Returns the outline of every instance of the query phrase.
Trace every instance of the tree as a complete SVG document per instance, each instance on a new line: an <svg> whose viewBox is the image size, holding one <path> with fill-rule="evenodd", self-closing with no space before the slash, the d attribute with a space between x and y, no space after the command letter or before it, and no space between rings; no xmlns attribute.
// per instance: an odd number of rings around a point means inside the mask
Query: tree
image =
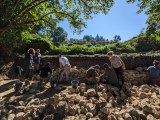
<svg viewBox="0 0 160 120"><path fill-rule="evenodd" d="M91 42L95 41L94 37L91 35L84 35L83 40L86 40L87 42Z"/></svg>
<svg viewBox="0 0 160 120"><path fill-rule="evenodd" d="M137 6L139 7L139 11L136 13L141 13L142 11L146 11L145 12L148 16L148 18L146 22L148 25L147 30L146 28L146 32L149 36L150 35L154 33L158 30L160 30L160 13L159 15L160 11L160 4L159 0L139 0ZM130 3L136 2L135 1L135 0L126 0Z"/></svg>
<svg viewBox="0 0 160 120"><path fill-rule="evenodd" d="M5 34L5 32L11 29L19 27L26 27L30 29L32 29L34 25L40 25L44 26L46 22L54 25L52 26L55 26L59 21L63 21L66 18L69 22L71 26L72 27L76 29L74 30L81 33L82 27L86 27L86 25L85 20L90 19L92 18L94 14L97 14L101 12L106 14L110 9L114 3L113 0L106 0L102 1L98 0L70 0L68 1L64 0L58 1L60 0L1 0L0 3L0 37Z"/></svg>
<svg viewBox="0 0 160 120"><path fill-rule="evenodd" d="M113 38L113 41L116 42L120 42L121 38L119 35L115 35Z"/></svg>
<svg viewBox="0 0 160 120"><path fill-rule="evenodd" d="M52 42L57 46L58 45L61 43L63 43L67 38L67 33L63 28L59 27L52 32L51 33Z"/></svg>
<svg viewBox="0 0 160 120"><path fill-rule="evenodd" d="M95 38L96 42L99 42L100 40L100 38L98 34L97 35Z"/></svg>

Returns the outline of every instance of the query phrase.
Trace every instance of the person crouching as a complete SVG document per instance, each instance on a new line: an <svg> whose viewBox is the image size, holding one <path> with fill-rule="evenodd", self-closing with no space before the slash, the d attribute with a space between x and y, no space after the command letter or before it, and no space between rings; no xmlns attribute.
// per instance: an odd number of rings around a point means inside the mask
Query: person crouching
<svg viewBox="0 0 160 120"><path fill-rule="evenodd" d="M59 82L63 82L62 81L64 74L66 75L66 82L68 82L68 79L71 67L70 63L67 57L61 55L57 56L59 57L60 71L60 78Z"/></svg>

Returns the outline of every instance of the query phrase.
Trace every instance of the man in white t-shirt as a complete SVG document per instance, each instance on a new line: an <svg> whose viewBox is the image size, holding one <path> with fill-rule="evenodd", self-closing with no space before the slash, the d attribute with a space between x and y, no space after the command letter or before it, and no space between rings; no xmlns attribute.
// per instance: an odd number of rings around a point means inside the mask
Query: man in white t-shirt
<svg viewBox="0 0 160 120"><path fill-rule="evenodd" d="M62 71L60 74L60 83L62 80L65 73L66 76L66 81L68 81L68 78L70 71L71 66L69 61L67 57L60 55L59 56L59 60L60 68Z"/></svg>

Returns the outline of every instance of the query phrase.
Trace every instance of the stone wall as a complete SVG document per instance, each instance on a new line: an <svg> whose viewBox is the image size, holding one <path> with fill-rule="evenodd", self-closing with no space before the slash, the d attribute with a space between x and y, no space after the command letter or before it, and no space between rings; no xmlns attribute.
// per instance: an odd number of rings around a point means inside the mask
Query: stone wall
<svg viewBox="0 0 160 120"><path fill-rule="evenodd" d="M127 80L132 82L130 83L137 85L141 85L145 83L147 83L148 79L149 81L149 76L148 72L133 70L125 70L124 74L126 79Z"/></svg>

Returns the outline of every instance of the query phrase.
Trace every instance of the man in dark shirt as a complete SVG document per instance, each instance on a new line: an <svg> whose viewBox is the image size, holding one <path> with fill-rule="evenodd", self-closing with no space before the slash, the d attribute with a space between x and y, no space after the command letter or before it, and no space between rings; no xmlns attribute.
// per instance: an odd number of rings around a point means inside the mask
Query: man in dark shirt
<svg viewBox="0 0 160 120"><path fill-rule="evenodd" d="M50 78L52 74L52 70L50 66L50 65L49 61L48 63L44 65L41 69L40 74L41 79L41 83L42 89L44 87L46 83L50 81Z"/></svg>
<svg viewBox="0 0 160 120"><path fill-rule="evenodd" d="M106 63L103 65L105 69L105 71L100 77L100 78L105 80L107 84L118 85L119 83L118 84L118 79L116 74L113 68L111 67Z"/></svg>
<svg viewBox="0 0 160 120"><path fill-rule="evenodd" d="M47 63L47 64L43 66L40 73L40 77L44 78L48 78L50 74L51 75L52 74L52 70L50 66L50 63Z"/></svg>
<svg viewBox="0 0 160 120"><path fill-rule="evenodd" d="M116 89L110 89L110 91L115 98L117 95L121 95L120 94L119 90L123 89L122 88L122 87L119 83L116 73L112 67L111 67L106 63L102 66L105 68L105 72L100 76L100 80L105 80L106 85L107 84L110 84L115 87L119 89Z"/></svg>

